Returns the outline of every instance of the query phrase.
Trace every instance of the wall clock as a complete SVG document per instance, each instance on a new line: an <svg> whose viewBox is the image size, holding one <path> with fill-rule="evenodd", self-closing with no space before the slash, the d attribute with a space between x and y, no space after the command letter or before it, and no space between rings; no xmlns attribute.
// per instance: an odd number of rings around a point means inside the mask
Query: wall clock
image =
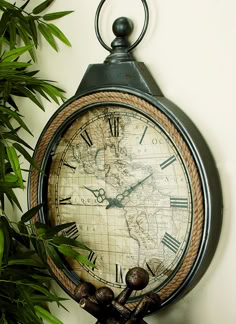
<svg viewBox="0 0 236 324"><path fill-rule="evenodd" d="M153 291L157 292L161 299L161 309L176 301L194 287L206 270L214 254L220 232L222 217L222 195L219 177L213 157L205 141L196 127L183 111L165 97L144 64L136 61L131 52L140 43L146 32L149 18L147 3L142 0L145 13L145 23L141 34L134 44L130 45L127 39L132 31L132 23L125 17L118 18L113 25L113 31L116 37L110 48L103 42L99 30L99 16L105 0L98 7L95 20L96 33L99 41L110 53L103 64L92 64L88 68L75 95L62 106L51 118L40 136L35 151L34 158L44 173L32 169L29 181L29 206L33 207L41 203L45 204L38 215L39 220L52 226L73 221L76 223L65 233L68 237L76 238L85 243L93 250L86 256L97 266L93 268L64 259L64 269L60 269L49 259L50 266L61 286L74 298L77 284L82 281L90 282L98 288L104 286L111 287L116 296L126 287L125 276L129 269L136 267L144 268L149 273L149 283L143 289L132 293L127 307L133 309L142 297Z"/></svg>

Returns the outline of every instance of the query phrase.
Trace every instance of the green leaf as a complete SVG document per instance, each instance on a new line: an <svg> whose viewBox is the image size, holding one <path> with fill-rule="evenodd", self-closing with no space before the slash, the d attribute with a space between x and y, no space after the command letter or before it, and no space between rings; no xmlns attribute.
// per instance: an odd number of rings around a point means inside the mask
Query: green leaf
<svg viewBox="0 0 236 324"><path fill-rule="evenodd" d="M6 195L12 206L13 205L15 204L18 207L21 212L22 212L22 209L18 200L14 192L11 188L4 187L4 192ZM0 189L1 191L1 186Z"/></svg>
<svg viewBox="0 0 236 324"><path fill-rule="evenodd" d="M26 46L30 46L31 45L32 47L32 42L27 33L23 27L21 25L17 24L16 27L18 31L19 35L23 41ZM29 48L29 53L34 62L36 61L36 59L33 47L30 50Z"/></svg>
<svg viewBox="0 0 236 324"><path fill-rule="evenodd" d="M54 0L47 0L45 1L33 9L32 13L36 15L40 13L49 7L51 3L53 3Z"/></svg>
<svg viewBox="0 0 236 324"><path fill-rule="evenodd" d="M11 9L15 9L15 7L7 1L3 0L0 0L0 5L1 5L6 8Z"/></svg>
<svg viewBox="0 0 236 324"><path fill-rule="evenodd" d="M52 324L63 324L62 322L50 313L45 309L38 305L35 305L34 308L36 312L37 316L39 316L39 318L41 318L47 321Z"/></svg>
<svg viewBox="0 0 236 324"><path fill-rule="evenodd" d="M3 227L2 229L3 225L1 221L0 222L0 268L1 270L3 258L4 252L5 239L4 236Z"/></svg>
<svg viewBox="0 0 236 324"><path fill-rule="evenodd" d="M82 243L78 241L68 238L65 237L61 235L59 236L55 236L53 239L53 243L58 244L56 245L60 245L62 244L72 246L89 251L93 251L92 250Z"/></svg>
<svg viewBox="0 0 236 324"><path fill-rule="evenodd" d="M17 151L21 153L28 162L35 168L39 171L41 172L41 169L40 168L32 158L28 152L19 144L17 143L13 143L14 148L15 147Z"/></svg>
<svg viewBox="0 0 236 324"><path fill-rule="evenodd" d="M27 226L21 221L19 221L17 225L20 232L21 233L23 234L22 237L24 244L25 247L30 248L30 238L27 236L29 235Z"/></svg>
<svg viewBox="0 0 236 324"><path fill-rule="evenodd" d="M11 233L11 229L7 219L3 216L1 219L2 228L4 235L5 245L3 258L4 262L5 263L7 264L10 251L11 251L12 238Z"/></svg>
<svg viewBox="0 0 236 324"><path fill-rule="evenodd" d="M4 71L6 71L10 69L18 69L27 67L32 65L31 63L19 62L1 62L0 64L0 68L1 72Z"/></svg>
<svg viewBox="0 0 236 324"><path fill-rule="evenodd" d="M0 158L0 174L2 178L4 178L5 172L5 163L6 153L5 146L0 140L0 153L1 151Z"/></svg>
<svg viewBox="0 0 236 324"><path fill-rule="evenodd" d="M30 220L36 215L43 205L44 204L41 204L37 205L38 206L32 208L25 213L24 214L21 218L21 221L24 223L29 221Z"/></svg>
<svg viewBox="0 0 236 324"><path fill-rule="evenodd" d="M58 51L57 48L57 46L54 38L50 28L47 27L47 25L40 23L38 25L39 30L44 37L47 41L54 49L54 50Z"/></svg>
<svg viewBox="0 0 236 324"><path fill-rule="evenodd" d="M5 105L8 99L11 92L12 86L12 85L10 81L6 81L4 84L3 93L4 105Z"/></svg>
<svg viewBox="0 0 236 324"><path fill-rule="evenodd" d="M1 17L0 24L0 36L3 36L5 34L8 24L10 16L10 12L8 10L4 11L4 12Z"/></svg>
<svg viewBox="0 0 236 324"><path fill-rule="evenodd" d="M11 21L8 28L9 29L10 39L10 49L14 49L16 45L16 28L15 24L13 20L11 20Z"/></svg>
<svg viewBox="0 0 236 324"><path fill-rule="evenodd" d="M54 35L55 36L65 44L68 46L71 46L71 44L67 38L64 34L56 25L52 24L48 24L48 26L51 30L51 31Z"/></svg>
<svg viewBox="0 0 236 324"><path fill-rule="evenodd" d="M12 168L16 176L18 177L19 185L20 188L24 189L24 187L22 175L20 167L19 159L16 152L15 148L12 146L8 146L6 147L7 153L7 155L10 162Z"/></svg>
<svg viewBox="0 0 236 324"><path fill-rule="evenodd" d="M11 259L13 260L9 260L8 263L9 266L14 265L21 265L32 266L38 268L45 268L45 265L34 259Z"/></svg>
<svg viewBox="0 0 236 324"><path fill-rule="evenodd" d="M54 247L51 245L47 244L46 246L46 250L48 255L52 260L54 262L58 269L62 269L64 266L61 259L58 254Z"/></svg>
<svg viewBox="0 0 236 324"><path fill-rule="evenodd" d="M29 129L24 122L21 117L21 115L16 112L11 110L11 109L0 106L0 112L6 113L7 114L15 119L23 129L24 129L30 134L33 136L33 135L30 131Z"/></svg>
<svg viewBox="0 0 236 324"><path fill-rule="evenodd" d="M68 222L70 223L61 224L56 226L52 228L49 228L46 232L44 236L45 239L48 239L54 237L55 235L56 234L61 231L74 225L75 225L75 222Z"/></svg>
<svg viewBox="0 0 236 324"><path fill-rule="evenodd" d="M29 4L30 0L28 0L24 3L26 4L24 4L19 8L22 10L24 10L28 4Z"/></svg>
<svg viewBox="0 0 236 324"><path fill-rule="evenodd" d="M83 256L79 253L72 249L70 246L64 244L57 247L60 252L64 255L69 257L79 262L81 262L87 265L93 267L91 268L96 268L96 266L92 263L85 257Z"/></svg>
<svg viewBox="0 0 236 324"><path fill-rule="evenodd" d="M14 132L3 132L2 135L1 133L3 139L7 139L18 142L19 143L23 145L29 149L32 150L34 149L27 143L16 134L13 134L16 133L16 132L12 133ZM14 131L14 129L12 130ZM0 156L1 158L1 154Z"/></svg>
<svg viewBox="0 0 236 324"><path fill-rule="evenodd" d="M33 45L28 45L26 46L11 50L5 53L4 54L2 57L2 61L5 62L11 62L13 61L24 53L32 49Z"/></svg>
<svg viewBox="0 0 236 324"><path fill-rule="evenodd" d="M43 106L33 93L25 87L18 84L16 87L16 89L20 91L25 97L27 97L33 102L40 108L43 110L44 110L44 107Z"/></svg>
<svg viewBox="0 0 236 324"><path fill-rule="evenodd" d="M35 47L37 48L38 42L38 33L35 21L36 20L32 17L30 17L29 21L29 25L31 32Z"/></svg>
<svg viewBox="0 0 236 324"><path fill-rule="evenodd" d="M43 18L45 21L49 21L58 19L72 13L74 11L64 11L60 12L50 13L43 16Z"/></svg>

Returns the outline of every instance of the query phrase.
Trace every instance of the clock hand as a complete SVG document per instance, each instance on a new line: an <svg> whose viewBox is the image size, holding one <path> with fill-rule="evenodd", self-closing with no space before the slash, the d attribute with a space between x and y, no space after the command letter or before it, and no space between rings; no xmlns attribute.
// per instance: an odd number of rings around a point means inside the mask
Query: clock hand
<svg viewBox="0 0 236 324"><path fill-rule="evenodd" d="M93 193L93 195L97 198L97 202L101 203L105 200L107 200L107 198L105 194L105 190L102 188L94 190L89 188L89 187L84 186L86 189Z"/></svg>
<svg viewBox="0 0 236 324"><path fill-rule="evenodd" d="M142 180L141 180L137 183L129 188L130 189L125 190L122 194L118 194L116 197L116 199L120 202L127 197L139 186L144 182L150 177L152 176L152 172L150 175L146 177Z"/></svg>
<svg viewBox="0 0 236 324"><path fill-rule="evenodd" d="M108 201L109 204L106 207L106 209L108 209L112 207L116 207L121 208L124 206L116 199L114 199L106 197L105 190L103 188L97 189L94 190L88 187L84 186L86 189L93 193L93 195L97 198L97 202L101 203L105 200Z"/></svg>

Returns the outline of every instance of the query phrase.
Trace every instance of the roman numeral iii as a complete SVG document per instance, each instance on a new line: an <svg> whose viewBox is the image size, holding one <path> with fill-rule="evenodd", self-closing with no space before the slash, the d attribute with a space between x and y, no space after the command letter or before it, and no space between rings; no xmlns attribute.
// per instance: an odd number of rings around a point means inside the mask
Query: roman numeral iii
<svg viewBox="0 0 236 324"><path fill-rule="evenodd" d="M188 199L186 198L170 198L170 207L175 208L188 208Z"/></svg>

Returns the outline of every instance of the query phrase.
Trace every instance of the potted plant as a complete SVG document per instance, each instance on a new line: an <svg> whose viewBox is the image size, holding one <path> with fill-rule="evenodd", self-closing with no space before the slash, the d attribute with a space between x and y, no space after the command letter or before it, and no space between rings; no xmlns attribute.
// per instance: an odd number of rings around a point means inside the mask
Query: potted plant
<svg viewBox="0 0 236 324"><path fill-rule="evenodd" d="M40 34L57 51L56 38L71 47L69 40L63 33L52 21L72 13L69 11L52 13L44 12L55 0L46 0L37 5L31 12L26 11L30 0L24 1L23 5L19 6L4 0L0 0L0 10L2 14L0 21L0 306L0 324L28 324L35 323L42 324L44 320L56 324L62 322L51 314L47 307L47 302L56 302L58 306L65 307L60 303L63 299L50 292L48 282L53 279L49 272L46 259L47 253L58 266L62 266L61 260L58 253L74 258L81 262L91 263L73 248L78 247L84 249L89 249L76 241L67 238L63 235L63 231L74 223L57 226L53 229L39 223L30 223L31 219L42 206L38 206L24 213L20 220L15 222L6 214L5 209L6 200L9 200L13 207L22 210L14 190L18 188L24 189L25 185L24 180L27 170L22 170L21 165L22 158L26 159L33 167L40 169L33 160L29 152L32 148L19 135L19 130L23 129L31 134L31 130L25 123L15 98L16 96L25 97L35 103L39 108L44 109L39 96L58 103L64 99L64 93L62 89L56 86L51 82L37 77L38 72L32 69L36 56ZM21 55L29 54L29 60L23 60Z"/></svg>

